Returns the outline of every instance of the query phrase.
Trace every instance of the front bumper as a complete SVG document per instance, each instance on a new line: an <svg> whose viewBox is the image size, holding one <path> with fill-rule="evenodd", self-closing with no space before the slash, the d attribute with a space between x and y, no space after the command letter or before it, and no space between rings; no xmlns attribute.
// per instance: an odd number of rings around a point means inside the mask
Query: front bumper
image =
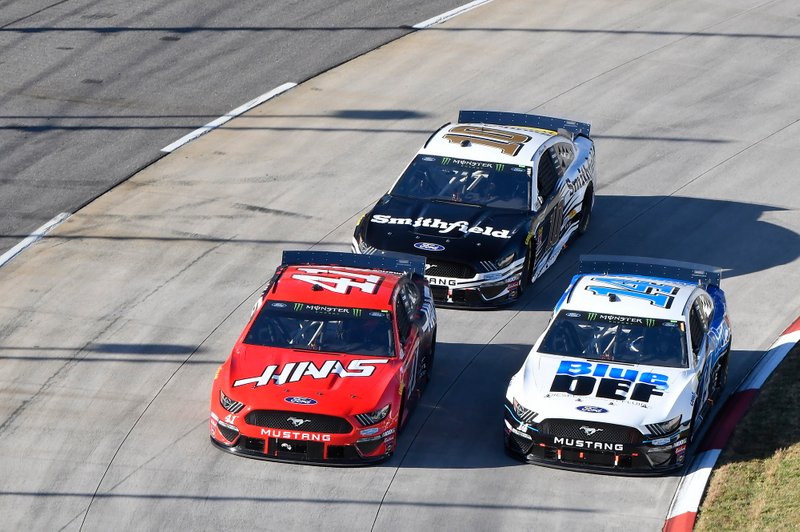
<svg viewBox="0 0 800 532"><path fill-rule="evenodd" d="M244 421L244 416L236 416L233 423L224 421L212 410L209 425L211 441L217 448L236 455L259 459L287 462L338 465L363 465L379 462L388 459L394 451L396 439L396 429L387 420L373 427L356 427L349 433L339 434L302 431L251 425Z"/></svg>
<svg viewBox="0 0 800 532"><path fill-rule="evenodd" d="M677 434L670 438L662 438L664 444L654 445L645 441L640 443L621 443L592 441L544 433L518 419L507 405L504 422L505 444L507 452L512 456L522 461L552 467L584 471L588 470L611 474L632 475L660 475L679 469L685 465L688 444L686 434Z"/></svg>

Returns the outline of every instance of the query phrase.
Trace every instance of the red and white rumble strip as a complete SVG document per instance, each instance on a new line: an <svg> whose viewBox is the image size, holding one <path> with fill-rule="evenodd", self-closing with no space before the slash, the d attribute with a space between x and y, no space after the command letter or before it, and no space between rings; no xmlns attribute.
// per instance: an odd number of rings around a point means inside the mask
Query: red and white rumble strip
<svg viewBox="0 0 800 532"><path fill-rule="evenodd" d="M751 370L739 387L728 399L701 443L691 464L687 467L674 496L662 532L692 532L699 505L712 470L723 448L729 439L735 427L753 402L764 382L800 339L800 317L792 325L787 328Z"/></svg>

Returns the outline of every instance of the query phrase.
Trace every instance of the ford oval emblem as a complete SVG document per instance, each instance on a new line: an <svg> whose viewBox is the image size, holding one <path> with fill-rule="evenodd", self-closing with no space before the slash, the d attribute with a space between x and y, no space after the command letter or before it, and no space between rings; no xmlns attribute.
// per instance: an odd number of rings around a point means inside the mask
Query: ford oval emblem
<svg viewBox="0 0 800 532"><path fill-rule="evenodd" d="M414 244L414 248L419 249L424 251L428 251L435 252L442 251L446 248L439 244L432 243L426 242L418 242Z"/></svg>
<svg viewBox="0 0 800 532"><path fill-rule="evenodd" d="M288 403L296 405L308 405L308 406L317 404L317 401L313 399L305 397L287 397L283 399Z"/></svg>
<svg viewBox="0 0 800 532"><path fill-rule="evenodd" d="M282 302L272 302L271 305L272 307L279 308L283 308L287 307L287 304Z"/></svg>
<svg viewBox="0 0 800 532"><path fill-rule="evenodd" d="M608 411L607 409L600 407L585 405L587 406L581 406L577 407L577 410L588 413L607 413Z"/></svg>

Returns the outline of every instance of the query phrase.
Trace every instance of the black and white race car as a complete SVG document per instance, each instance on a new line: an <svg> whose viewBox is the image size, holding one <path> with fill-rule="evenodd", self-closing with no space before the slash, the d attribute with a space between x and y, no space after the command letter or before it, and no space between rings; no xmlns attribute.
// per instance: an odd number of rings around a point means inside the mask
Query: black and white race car
<svg viewBox="0 0 800 532"><path fill-rule="evenodd" d="M438 304L460 307L494 307L513 301L554 262L568 241L587 230L594 198L595 180L594 148L589 124L541 116L501 112L461 111L458 124L446 124L431 136L392 187L359 222L354 232L353 249L356 253L371 254L387 250L425 255L427 266L426 275Z"/></svg>
<svg viewBox="0 0 800 532"><path fill-rule="evenodd" d="M525 461L566 468L594 469L612 473L651 474L673 470L685 464L687 447L714 403L720 399L726 382L731 335L725 296L720 287L720 270L714 267L662 260L597 256L581 259L581 274L575 276L556 306L549 325L534 346L520 370L510 380L505 403L505 442L508 452Z"/></svg>

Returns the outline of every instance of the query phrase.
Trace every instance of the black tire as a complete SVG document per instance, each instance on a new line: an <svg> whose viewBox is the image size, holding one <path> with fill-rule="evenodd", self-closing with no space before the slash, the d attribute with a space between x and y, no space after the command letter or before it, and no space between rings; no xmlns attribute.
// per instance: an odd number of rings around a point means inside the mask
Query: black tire
<svg viewBox="0 0 800 532"><path fill-rule="evenodd" d="M420 358L417 376L417 388L419 391L420 395L423 393L430 381L432 372L435 346L435 336L430 348Z"/></svg>
<svg viewBox="0 0 800 532"><path fill-rule="evenodd" d="M712 398L715 402L720 398L727 382L728 372L728 358L729 348L721 357L714 371L712 378Z"/></svg>
<svg viewBox="0 0 800 532"><path fill-rule="evenodd" d="M520 281L520 296L529 288L532 283L531 281L533 272L534 256L532 245L526 248L526 256L522 271L522 277Z"/></svg>
<svg viewBox="0 0 800 532"><path fill-rule="evenodd" d="M579 235L585 234L588 230L591 219L591 214L593 203L593 189L590 185L587 189L582 202L580 221L578 226L577 233Z"/></svg>

